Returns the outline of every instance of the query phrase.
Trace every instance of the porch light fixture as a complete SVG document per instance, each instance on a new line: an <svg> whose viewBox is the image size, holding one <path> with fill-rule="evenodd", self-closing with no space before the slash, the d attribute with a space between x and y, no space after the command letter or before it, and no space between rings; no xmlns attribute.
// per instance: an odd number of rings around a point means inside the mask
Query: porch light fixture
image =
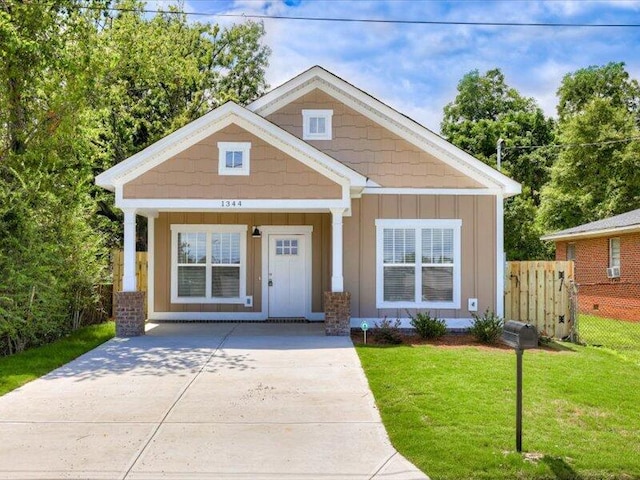
<svg viewBox="0 0 640 480"><path fill-rule="evenodd" d="M255 238L261 238L261 233L257 226L254 226L253 232L252 233L252 237Z"/></svg>

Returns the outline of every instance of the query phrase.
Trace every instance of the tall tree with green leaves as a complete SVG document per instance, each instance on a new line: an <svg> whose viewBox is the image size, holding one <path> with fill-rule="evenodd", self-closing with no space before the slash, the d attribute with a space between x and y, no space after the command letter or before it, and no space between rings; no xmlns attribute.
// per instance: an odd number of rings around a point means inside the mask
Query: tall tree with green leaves
<svg viewBox="0 0 640 480"><path fill-rule="evenodd" d="M555 231L631 210L640 207L640 86L637 80L631 78L623 63L610 63L604 66L588 67L566 75L558 91L558 140L564 147L560 149L558 159L551 171L551 180L542 192L542 203L539 213L539 221L546 231Z"/></svg>
<svg viewBox="0 0 640 480"><path fill-rule="evenodd" d="M549 255L548 248L538 239L541 233L534 222L540 199L540 192L548 177L549 168L554 158L549 151L537 147L547 145L553 141L553 121L546 117L534 99L525 97L506 83L503 73L498 69L492 69L482 75L476 70L465 75L458 84L458 93L454 101L445 106L441 130L446 139L491 166L497 167L497 141L503 139L503 155L501 171L523 184L523 194L505 201L505 249L509 260L522 260L543 258Z"/></svg>

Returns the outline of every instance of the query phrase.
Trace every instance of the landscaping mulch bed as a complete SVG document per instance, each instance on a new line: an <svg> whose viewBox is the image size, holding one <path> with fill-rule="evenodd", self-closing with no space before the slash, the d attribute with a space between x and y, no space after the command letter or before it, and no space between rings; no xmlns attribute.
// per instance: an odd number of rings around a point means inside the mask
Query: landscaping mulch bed
<svg viewBox="0 0 640 480"><path fill-rule="evenodd" d="M457 333L447 334L438 339L424 339L417 335L413 334L401 333L402 342L401 345L406 345L410 346L417 345L431 345L446 348L452 348L473 346L481 349L494 350L512 350L512 348L504 344L500 343L493 345L484 344L476 340L473 335L465 333ZM558 352L564 350L559 344L553 343L551 344L540 344L538 349L553 352ZM358 330L351 330L351 338L354 344L364 344L364 339L363 332ZM370 329L367 333L367 345L389 345L384 343L376 342L375 338Z"/></svg>

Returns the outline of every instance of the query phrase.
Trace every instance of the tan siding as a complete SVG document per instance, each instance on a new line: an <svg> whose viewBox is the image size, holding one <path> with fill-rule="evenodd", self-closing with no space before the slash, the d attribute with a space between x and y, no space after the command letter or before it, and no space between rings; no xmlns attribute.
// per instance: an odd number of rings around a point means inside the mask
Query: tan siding
<svg viewBox="0 0 640 480"><path fill-rule="evenodd" d="M458 188L483 188L477 181L459 172L435 157L425 152L381 126L336 100L321 90L316 89L280 109L266 118L296 136L302 139L302 109L333 109L333 140L307 141L312 145L365 176L385 187Z"/></svg>
<svg viewBox="0 0 640 480"><path fill-rule="evenodd" d="M331 222L329 214L245 213L160 213L155 224L155 293L154 310L160 312L260 312L262 304L262 284L260 278L262 274L261 239L252 239L250 228L254 225L312 225L312 312L322 312L322 292L328 290L330 283L330 262ZM202 304L174 304L170 303L171 241L170 224L238 224L247 225L247 295L254 295L254 304L251 309L240 305Z"/></svg>
<svg viewBox="0 0 640 480"><path fill-rule="evenodd" d="M375 218L434 219L458 218L462 220L461 235L462 264L461 269L461 310L432 310L432 314L449 318L468 318L467 303L468 298L478 298L480 312L487 308L495 309L496 259L496 220L495 196L423 196L365 195L360 199L352 200L352 217L345 217L344 224L345 262L344 266L345 290L352 292L352 316L361 318L406 317L404 309L376 309L376 237Z"/></svg>
<svg viewBox="0 0 640 480"><path fill-rule="evenodd" d="M315 198L321 199L341 198L341 187L334 182L255 136L235 125L230 125L131 181L124 186L124 198L229 199L281 199L296 198L300 199ZM218 149L217 145L218 141L251 142L250 161L250 176L218 176Z"/></svg>

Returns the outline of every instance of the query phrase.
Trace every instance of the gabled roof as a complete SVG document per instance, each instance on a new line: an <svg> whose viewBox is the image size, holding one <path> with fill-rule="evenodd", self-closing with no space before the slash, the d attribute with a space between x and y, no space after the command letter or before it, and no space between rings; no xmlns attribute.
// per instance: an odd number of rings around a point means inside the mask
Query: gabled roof
<svg viewBox="0 0 640 480"><path fill-rule="evenodd" d="M318 66L314 66L266 94L248 105L248 109L262 116L267 116L291 102L317 88L340 101L411 143L433 155L453 168L474 179L488 188L500 190L505 197L511 196L521 192L520 184L489 166L450 143L435 133L337 76Z"/></svg>
<svg viewBox="0 0 640 480"><path fill-rule="evenodd" d="M130 181L230 124L235 124L259 137L315 170L340 184L347 182L352 187L363 187L368 186L366 177L362 175L270 122L264 118L230 101L190 123L102 173L96 177L96 185L112 190Z"/></svg>
<svg viewBox="0 0 640 480"><path fill-rule="evenodd" d="M542 240L549 240L556 241L560 240L593 237L636 231L640 231L640 209L638 209L600 220L588 223L560 231L541 237Z"/></svg>

